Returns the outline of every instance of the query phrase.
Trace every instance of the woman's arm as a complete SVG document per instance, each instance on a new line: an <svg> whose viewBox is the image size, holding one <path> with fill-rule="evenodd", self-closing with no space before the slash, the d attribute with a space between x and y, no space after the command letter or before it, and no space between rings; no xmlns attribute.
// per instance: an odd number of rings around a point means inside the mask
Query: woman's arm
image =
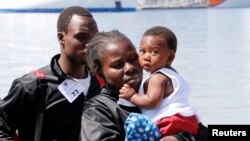
<svg viewBox="0 0 250 141"><path fill-rule="evenodd" d="M83 111L81 127L81 131L80 135L81 141L88 141L92 140L99 141L106 141L123 140L125 135L124 136L124 131L123 133L120 126L119 128L119 123L111 113L109 109L102 107L94 106L96 107L89 107Z"/></svg>

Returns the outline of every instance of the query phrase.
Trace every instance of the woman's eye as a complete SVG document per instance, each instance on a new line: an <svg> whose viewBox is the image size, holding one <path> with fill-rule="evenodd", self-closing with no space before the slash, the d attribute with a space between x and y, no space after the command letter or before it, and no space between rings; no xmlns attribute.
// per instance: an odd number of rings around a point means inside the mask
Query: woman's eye
<svg viewBox="0 0 250 141"><path fill-rule="evenodd" d="M122 68L124 65L124 63L116 63L112 65L113 68L118 69Z"/></svg>
<svg viewBox="0 0 250 141"><path fill-rule="evenodd" d="M127 61L131 62L138 61L138 57L136 56L134 57L132 57Z"/></svg>

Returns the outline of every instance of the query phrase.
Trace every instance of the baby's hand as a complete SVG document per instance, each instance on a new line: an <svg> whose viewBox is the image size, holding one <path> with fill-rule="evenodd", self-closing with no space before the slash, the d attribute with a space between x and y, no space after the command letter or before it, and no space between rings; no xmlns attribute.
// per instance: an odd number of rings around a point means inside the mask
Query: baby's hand
<svg viewBox="0 0 250 141"><path fill-rule="evenodd" d="M119 90L120 94L119 97L122 98L129 100L130 100L132 96L137 92L127 84L124 84L122 88Z"/></svg>

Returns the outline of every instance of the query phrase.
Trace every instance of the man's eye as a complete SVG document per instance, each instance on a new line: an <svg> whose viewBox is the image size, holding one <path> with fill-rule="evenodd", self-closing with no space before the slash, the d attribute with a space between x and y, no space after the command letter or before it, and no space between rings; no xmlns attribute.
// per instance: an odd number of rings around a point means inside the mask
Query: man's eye
<svg viewBox="0 0 250 141"><path fill-rule="evenodd" d="M86 44L90 39L91 38L87 35L83 34L78 34L80 35L76 35L75 38L80 42Z"/></svg>

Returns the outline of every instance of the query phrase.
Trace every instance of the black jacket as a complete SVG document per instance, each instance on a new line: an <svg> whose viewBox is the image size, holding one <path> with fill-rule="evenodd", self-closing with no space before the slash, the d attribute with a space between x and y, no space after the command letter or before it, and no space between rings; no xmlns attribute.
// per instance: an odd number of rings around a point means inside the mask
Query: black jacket
<svg viewBox="0 0 250 141"><path fill-rule="evenodd" d="M83 111L81 129L81 141L124 141L125 137L125 133L124 126L125 121L130 112L139 112L139 109L135 107L124 107L120 106L117 104L118 96L118 92L116 92L109 88L105 87L106 88L103 88L100 95L98 95L91 99L87 101L85 107Z"/></svg>
<svg viewBox="0 0 250 141"><path fill-rule="evenodd" d="M125 107L117 104L118 96L118 92L115 91L106 86L102 89L101 94L94 97L86 102L85 107L83 111L82 118L80 138L81 141L125 141L125 136L124 123L130 112L134 112L138 113L141 111L135 107ZM193 136L186 132L181 132L175 135L174 136L180 141L208 141L207 132L207 128L201 123L199 124L200 130L200 134L197 136Z"/></svg>
<svg viewBox="0 0 250 141"><path fill-rule="evenodd" d="M58 64L58 60L60 55L56 55L51 59L51 64L40 69L39 70L45 73L46 77L46 81L47 87L45 91L45 101L43 123L42 128L41 141L79 141L80 123L82 112L84 105L84 101L100 93L100 87L97 81L94 76L91 76L91 83L89 88L87 98L82 94L74 101L71 104L59 91L57 87L66 79L70 79L61 70ZM0 102L0 140L12 140L12 135L17 129L19 137L21 141L34 141L34 136L36 121L36 117L37 107L41 102L41 98L39 97L40 91L38 88L38 80L37 76L33 73L29 73L13 81L12 85L7 96Z"/></svg>

